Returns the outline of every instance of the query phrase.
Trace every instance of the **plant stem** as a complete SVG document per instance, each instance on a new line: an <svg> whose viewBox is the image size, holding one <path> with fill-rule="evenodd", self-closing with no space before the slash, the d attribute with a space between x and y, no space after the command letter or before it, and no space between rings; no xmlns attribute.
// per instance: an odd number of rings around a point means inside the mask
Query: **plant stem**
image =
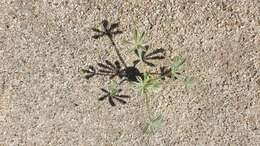
<svg viewBox="0 0 260 146"><path fill-rule="evenodd" d="M143 93L145 94L145 103L148 116L150 122L151 121L152 121L151 111L150 106L150 98L149 98L147 93Z"/></svg>

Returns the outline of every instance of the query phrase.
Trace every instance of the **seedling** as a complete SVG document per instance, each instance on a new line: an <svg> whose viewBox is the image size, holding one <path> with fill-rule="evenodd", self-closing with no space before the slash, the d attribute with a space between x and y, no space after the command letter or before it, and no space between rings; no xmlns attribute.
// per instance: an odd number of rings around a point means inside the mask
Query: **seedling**
<svg viewBox="0 0 260 146"><path fill-rule="evenodd" d="M162 117L161 113L160 115L153 119L149 119L148 123L147 121L146 124L143 131L145 132L143 133L149 134L153 134L157 132L161 127L163 123Z"/></svg>
<svg viewBox="0 0 260 146"><path fill-rule="evenodd" d="M186 76L182 75L181 71L183 70L185 61L187 60L185 59L180 56L177 56L173 58L171 64L171 76L175 78L183 80L184 84L187 86L192 86L194 82L194 78L189 76Z"/></svg>
<svg viewBox="0 0 260 146"><path fill-rule="evenodd" d="M183 81L184 81L184 83L186 87L190 87L194 85L195 81L196 80L192 77L188 76L186 76Z"/></svg>
<svg viewBox="0 0 260 146"><path fill-rule="evenodd" d="M177 56L173 58L171 64L171 74L174 78L175 76L177 79L180 74L181 69L182 69L185 62L185 59L180 56Z"/></svg>
<svg viewBox="0 0 260 146"><path fill-rule="evenodd" d="M136 88L141 94L142 95L149 93L147 92L158 90L159 86L159 79L155 78L154 78L150 75L146 73L144 73L143 77L139 76L137 78L137 82L135 82Z"/></svg>
<svg viewBox="0 0 260 146"><path fill-rule="evenodd" d="M148 95L148 93L158 91L159 87L159 79L157 78L155 78L146 73L142 76L144 77L138 77L138 82L135 83L136 87L136 88L141 94L141 96L143 96L145 100L145 103L148 117L146 123L146 125L144 129L144 133L145 133L149 134L154 133L161 127L162 123L162 115L157 116L159 117L153 118L151 111L151 106L150 108L151 100L151 96Z"/></svg>
<svg viewBox="0 0 260 146"><path fill-rule="evenodd" d="M160 72L141 71L137 66L138 63L143 63L150 67L158 67L152 60L160 60L165 58L165 50L162 48L153 50L149 48L147 41L146 42L145 32L139 32L136 30L134 30L132 40L125 41L126 44L129 45L129 52L133 52L138 56L132 63L132 65L127 64L124 59L121 55L119 50L114 40L115 36L122 33L122 31L118 30L119 23L109 24L107 20L102 20L102 29L93 28L92 30L97 33L91 38L99 39L105 36L109 39L116 53L119 60L112 61L106 60L101 63L97 63L97 68L91 65L86 69L82 69L82 73L84 74L85 78L89 79L95 76L108 76L111 83L107 89L101 88L101 90L104 94L98 99L101 101L107 99L112 106L116 105L115 101L118 101L119 103L126 104L125 98L126 100L131 96L119 94L123 91L119 87L124 83L132 83L135 85L135 89L139 92L141 97L143 97L145 104L147 116L146 124L144 127L144 133L154 133L158 131L162 125L163 122L162 115L160 114L156 116L152 114L152 105L151 100L157 97L151 96L151 92L159 91L160 84L162 84L164 80L169 79L179 79L185 82L186 87L194 82L193 78L188 76L183 75L184 64L186 60L182 56L177 56L172 59L169 66L160 66L159 68ZM119 82L115 81L119 79Z"/></svg>
<svg viewBox="0 0 260 146"><path fill-rule="evenodd" d="M147 42L145 40L145 32L137 32L139 31L135 29L133 33L133 40L128 40L130 41L125 40L125 43L131 45L130 50L129 48L130 53L132 51L138 50L145 51L147 50L146 44L147 46Z"/></svg>

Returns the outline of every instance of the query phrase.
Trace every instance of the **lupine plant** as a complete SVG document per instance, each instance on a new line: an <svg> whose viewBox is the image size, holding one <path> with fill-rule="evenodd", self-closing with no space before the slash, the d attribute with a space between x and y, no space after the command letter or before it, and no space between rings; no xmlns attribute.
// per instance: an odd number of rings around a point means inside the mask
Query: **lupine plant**
<svg viewBox="0 0 260 146"><path fill-rule="evenodd" d="M150 75L146 73L144 73L143 77L138 77L137 81L135 84L137 90L138 90L142 97L144 97L147 114L147 118L148 116L144 130L145 133L154 133L161 127L162 121L162 116L160 115L154 118L151 111L151 98L154 98L149 95L150 92L158 91L160 82L159 78L155 78Z"/></svg>
<svg viewBox="0 0 260 146"><path fill-rule="evenodd" d="M149 134L154 133L158 131L162 125L163 121L162 115L160 114L156 116L152 114L152 106L151 102L154 98L151 93L154 92L160 92L159 88L165 79L179 79L183 81L187 87L193 84L194 80L192 77L186 76L182 74L182 69L183 71L186 59L180 56L177 56L173 58L168 66L160 66L160 72L141 71L137 66L138 63L142 63L150 67L156 67L156 65L151 61L156 60L165 59L165 50L161 48L159 49L151 50L148 45L146 38L145 32L140 32L137 30L133 30L133 35L131 40L125 40L126 48L130 52L134 52L137 56L136 60L134 60L132 65L128 65L125 60L121 55L119 49L114 41L115 35L123 33L118 29L119 23L115 23L110 25L107 20L103 20L102 23L103 29L92 28L93 31L97 33L91 38L95 39L99 39L104 36L107 36L113 46L119 60L113 61L106 60L102 63L97 63L97 67L90 65L87 69L82 69L82 73L84 74L85 78L89 79L95 76L108 76L111 81L110 85L107 89L101 88L101 91L104 93L98 100L102 101L108 99L110 105L114 106L116 105L115 101L116 101L122 104L126 104L125 98L126 100L131 96L120 94L122 90L120 87L123 83L132 83L139 94L144 100L144 104L146 108L146 112L147 118L146 123L144 127L144 132ZM119 78L119 82L112 80L115 76Z"/></svg>

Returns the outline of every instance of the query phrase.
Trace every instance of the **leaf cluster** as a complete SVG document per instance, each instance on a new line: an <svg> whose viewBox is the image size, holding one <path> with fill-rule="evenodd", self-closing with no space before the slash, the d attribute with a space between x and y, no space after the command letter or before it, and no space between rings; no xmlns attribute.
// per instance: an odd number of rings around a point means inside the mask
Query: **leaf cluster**
<svg viewBox="0 0 260 146"><path fill-rule="evenodd" d="M152 134L156 133L162 126L163 122L163 119L161 113L160 115L153 119L147 122L144 128L143 132L147 134Z"/></svg>
<svg viewBox="0 0 260 146"><path fill-rule="evenodd" d="M145 51L148 49L146 48L147 42L145 40L145 32L139 32L135 29L133 33L133 39L130 41L125 40L124 42L127 44L131 45L130 49L128 50L131 52L137 50Z"/></svg>
<svg viewBox="0 0 260 146"><path fill-rule="evenodd" d="M177 78L180 73L180 72L183 68L184 64L186 60L187 59L180 57L182 56L178 56L174 57L171 61L171 67L170 65L171 69L171 73L172 77L176 77Z"/></svg>
<svg viewBox="0 0 260 146"><path fill-rule="evenodd" d="M162 116L161 115L155 118L152 118L152 115L150 107L150 97L147 93L149 92L158 90L159 86L159 79L157 78L155 78L150 75L146 73L143 75L143 79L142 77L138 77L137 81L139 82L135 83L137 90L144 96L148 115L149 118L144 129L144 133L145 133L149 134L154 133L159 130L163 122L162 120Z"/></svg>
<svg viewBox="0 0 260 146"><path fill-rule="evenodd" d="M155 91L160 88L159 87L160 84L159 79L155 78L154 78L150 75L146 73L144 73L143 77L137 77L137 82L134 83L137 89L142 95L148 93L150 91Z"/></svg>
<svg viewBox="0 0 260 146"><path fill-rule="evenodd" d="M175 78L181 78L179 79L183 80L184 84L187 86L192 86L194 83L194 78L189 76L185 76L181 74L182 69L184 68L184 64L186 60L186 59L180 56L177 56L173 58L171 62L171 76Z"/></svg>

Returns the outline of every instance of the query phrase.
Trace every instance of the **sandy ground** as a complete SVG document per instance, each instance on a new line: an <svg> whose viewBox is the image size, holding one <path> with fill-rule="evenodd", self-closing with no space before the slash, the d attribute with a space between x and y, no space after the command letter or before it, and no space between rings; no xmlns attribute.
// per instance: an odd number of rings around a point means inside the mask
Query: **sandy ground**
<svg viewBox="0 0 260 146"><path fill-rule="evenodd" d="M125 145L148 146L199 145L248 145L253 146L260 145L260 22L260 0L181 0L177 1L137 0L126 1L110 0L78 0L56 1L45 0L39 1L19 0L15 1L3 0L0 4L0 125L0 145L7 146L29 146L33 145L42 146L63 146L67 145L75 146L79 145L90 146L120 146ZM106 60L114 60L116 56L108 39L104 38L94 41L91 27L100 27L100 22L105 19L111 22L120 22L120 28L124 33L115 37L115 41L122 49L120 50L127 62L131 62L133 58L122 44L122 40L131 37L130 32L135 28L147 31L151 48L165 48L168 59L179 54L188 59L185 73L196 77L198 83L191 89L186 89L180 81L166 80L162 86L163 90L155 96L154 113L161 112L164 118L164 126L159 132L151 136L144 135L142 131L144 120L144 104L140 96L131 89L129 85L125 85L124 92L132 96L125 105L118 104L112 108L107 101L101 102L97 100L101 93L100 88L106 88L109 82L109 78L97 77L87 80L80 74L79 70L87 65L94 65L98 62ZM165 61L161 63L169 63Z"/></svg>

